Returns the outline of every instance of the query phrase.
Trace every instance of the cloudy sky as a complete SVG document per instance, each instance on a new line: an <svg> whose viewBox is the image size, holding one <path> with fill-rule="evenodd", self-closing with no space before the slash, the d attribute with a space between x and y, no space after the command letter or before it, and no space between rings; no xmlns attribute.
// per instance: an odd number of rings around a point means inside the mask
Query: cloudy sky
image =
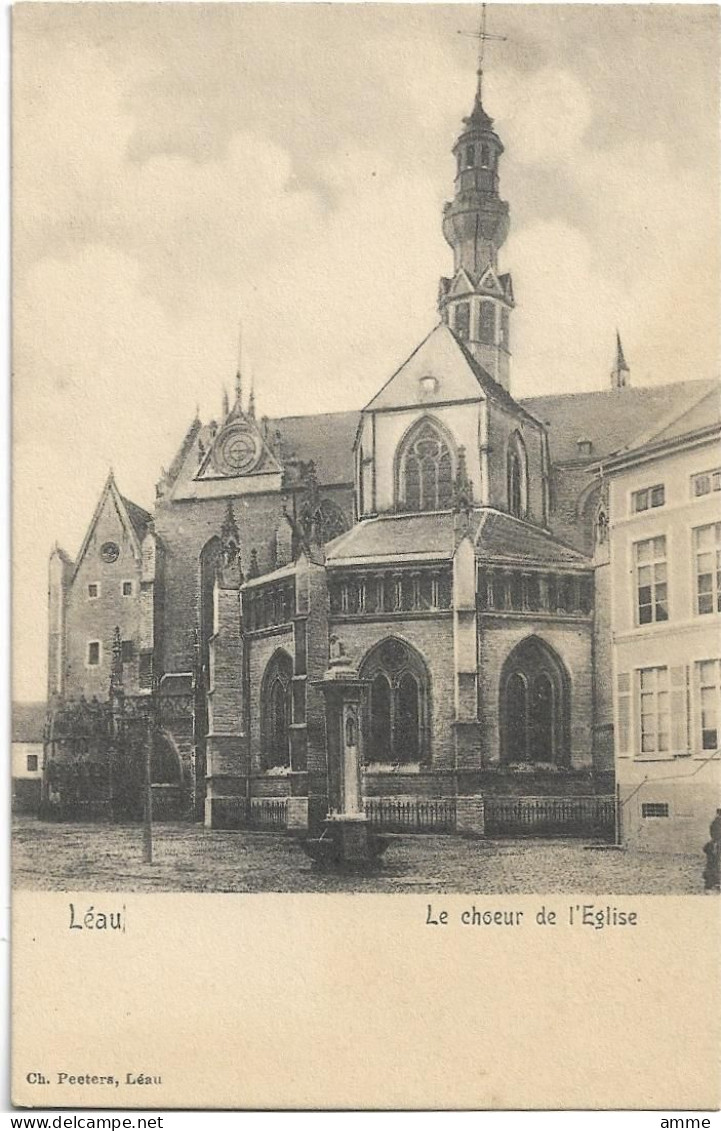
<svg viewBox="0 0 721 1131"><path fill-rule="evenodd" d="M160 467L168 464L198 404L204 420L219 414L223 384L233 385L240 316L261 412L274 415L361 407L434 324L437 281L453 264L439 227L442 203L453 193L452 143L474 98L475 43L457 32L477 27L477 5L16 4L13 13L15 640L15 696L40 699L45 693L46 558L55 539L75 555L110 464L125 495L150 508ZM718 276L717 10L712 6L490 5L490 29L508 38L489 49L484 100L506 148L501 170L503 196L511 202L512 233L502 253L502 268L513 272L518 308L513 317L513 391L517 396L603 387L611 366L615 328L619 325L635 383L716 376Z"/></svg>

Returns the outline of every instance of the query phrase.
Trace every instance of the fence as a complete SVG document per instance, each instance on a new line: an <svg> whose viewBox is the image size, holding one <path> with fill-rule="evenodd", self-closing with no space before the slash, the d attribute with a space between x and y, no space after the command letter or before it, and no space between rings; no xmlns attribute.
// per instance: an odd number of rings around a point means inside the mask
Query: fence
<svg viewBox="0 0 721 1131"><path fill-rule="evenodd" d="M613 839L615 831L615 801L613 795L600 795L557 797L506 797L487 795L485 799L485 835L541 836L546 835L590 836Z"/></svg>
<svg viewBox="0 0 721 1131"><path fill-rule="evenodd" d="M252 798L250 805L250 823L252 827L259 829L287 829L288 817L288 798Z"/></svg>
<svg viewBox="0 0 721 1131"><path fill-rule="evenodd" d="M453 798L430 800L391 798L372 798L366 800L365 807L366 814L372 826L386 831L431 833L454 832L456 823L456 804Z"/></svg>

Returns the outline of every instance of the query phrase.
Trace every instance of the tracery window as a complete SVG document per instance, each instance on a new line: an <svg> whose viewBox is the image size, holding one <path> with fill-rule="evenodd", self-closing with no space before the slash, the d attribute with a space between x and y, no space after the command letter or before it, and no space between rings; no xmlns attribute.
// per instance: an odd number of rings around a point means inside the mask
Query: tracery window
<svg viewBox="0 0 721 1131"><path fill-rule="evenodd" d="M500 687L502 746L502 760L511 763L538 762L548 764L567 764L569 755L570 685L564 666L556 653L540 639L531 637L519 644L508 657L502 669Z"/></svg>
<svg viewBox="0 0 721 1131"><path fill-rule="evenodd" d="M404 642L396 638L391 638L374 647L361 665L360 676L371 681L369 706L370 722L366 756L367 762L416 764L428 754L429 679L425 665L419 654Z"/></svg>
<svg viewBox="0 0 721 1131"><path fill-rule="evenodd" d="M527 509L527 463L525 447L519 433L515 432L509 443L507 458L507 477L508 509L511 514L521 518L525 517Z"/></svg>
<svg viewBox="0 0 721 1131"><path fill-rule="evenodd" d="M408 511L434 511L448 509L453 505L453 461L449 446L437 428L430 421L426 421L406 440L399 463L399 506Z"/></svg>
<svg viewBox="0 0 721 1131"><path fill-rule="evenodd" d="M279 650L270 661L264 674L261 695L262 760L264 769L290 766L290 728L292 715L291 702L291 692L293 668L292 660L286 652Z"/></svg>

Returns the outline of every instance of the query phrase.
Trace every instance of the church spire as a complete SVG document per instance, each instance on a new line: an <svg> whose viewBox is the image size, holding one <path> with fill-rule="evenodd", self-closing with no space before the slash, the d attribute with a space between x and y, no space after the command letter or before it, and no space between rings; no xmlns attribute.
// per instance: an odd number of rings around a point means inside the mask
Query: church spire
<svg viewBox="0 0 721 1131"><path fill-rule="evenodd" d="M242 322L239 322L237 368L235 382L235 408L242 411Z"/></svg>
<svg viewBox="0 0 721 1131"><path fill-rule="evenodd" d="M248 404L247 415L254 420L256 411L255 406L254 372L251 370L250 377L250 390Z"/></svg>
<svg viewBox="0 0 721 1131"><path fill-rule="evenodd" d="M504 147L482 103L485 47L489 40L503 41L505 37L489 33L487 29L486 5L483 4L479 32L461 32L478 40L477 88L472 113L465 118L453 151L456 162L455 192L453 200L444 205L443 233L454 254L454 276L440 280L439 309L444 322L462 339L489 375L505 388L509 385L510 353L509 342L510 312L514 305L510 274L498 275L498 252L507 237L509 226L509 204L500 197L499 166Z"/></svg>
<svg viewBox="0 0 721 1131"><path fill-rule="evenodd" d="M616 334L616 351L614 367L611 373L611 382L612 388L623 388L630 384L630 370L625 358L619 331L617 329Z"/></svg>
<svg viewBox="0 0 721 1131"><path fill-rule="evenodd" d="M488 124L492 124L492 120L484 112L482 102L483 67L485 52L485 44L489 41L505 41L507 37L487 32L487 3L481 3L481 19L478 33L459 32L459 34L467 35L478 40L477 83L476 96L474 110L471 116L483 117L487 120Z"/></svg>

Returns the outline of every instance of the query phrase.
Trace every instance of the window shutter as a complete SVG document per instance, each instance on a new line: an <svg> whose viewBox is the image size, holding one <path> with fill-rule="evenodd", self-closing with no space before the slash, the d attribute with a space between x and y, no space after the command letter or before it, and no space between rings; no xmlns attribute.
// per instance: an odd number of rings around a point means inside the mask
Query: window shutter
<svg viewBox="0 0 721 1131"><path fill-rule="evenodd" d="M683 665L670 667L670 694L672 751L674 755L687 755L689 751L689 721L688 668Z"/></svg>
<svg viewBox="0 0 721 1131"><path fill-rule="evenodd" d="M629 673L620 673L617 677L617 713L618 729L616 746L619 756L627 756L630 752L630 740L631 722L630 717L631 695L631 678Z"/></svg>

